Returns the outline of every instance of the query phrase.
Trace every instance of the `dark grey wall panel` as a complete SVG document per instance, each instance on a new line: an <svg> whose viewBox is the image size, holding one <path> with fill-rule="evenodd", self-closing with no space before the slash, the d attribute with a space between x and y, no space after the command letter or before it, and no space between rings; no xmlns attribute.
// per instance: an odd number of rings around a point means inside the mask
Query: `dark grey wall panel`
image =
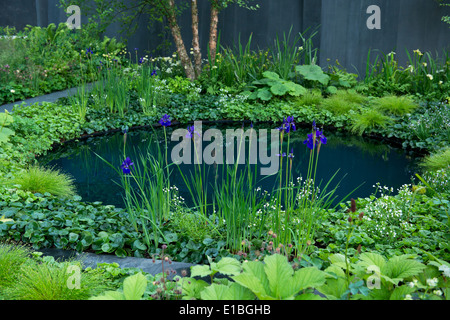
<svg viewBox="0 0 450 320"><path fill-rule="evenodd" d="M439 7L436 1L430 0L260 0L260 10L250 11L234 5L222 12L219 17L219 28L221 35L221 44L225 46L233 46L241 36L241 41L244 45L252 34L252 48L271 46L277 34L281 36L292 28L293 35L311 28L320 27L319 32L314 39L314 43L319 49L319 64L324 67L335 63L336 59L349 71L364 75L368 50L388 53L395 50L401 64L406 63L405 50L419 49L423 51L441 52L450 45L450 26L440 21L443 15L450 15L450 8ZM67 21L66 12L58 6L59 0L0 0L0 26L11 25L21 30L26 24L47 26L50 22L56 24ZM149 26L148 17L142 16L135 34L128 39L128 48L132 51L137 47L142 55L144 50L154 51L165 40L171 41L171 34L158 23ZM209 16L210 12L209 1L203 0L199 2L200 30L200 44L206 58L209 30ZM367 29L366 22L370 15L365 12L370 5L378 5L381 9L381 29ZM184 15L179 18L179 22L188 52L191 45L190 13L188 9ZM119 37L120 25L114 24L107 29L106 35ZM175 50L173 46L165 51L156 51L155 54L169 54ZM86 22L88 18L82 13L82 23Z"/></svg>

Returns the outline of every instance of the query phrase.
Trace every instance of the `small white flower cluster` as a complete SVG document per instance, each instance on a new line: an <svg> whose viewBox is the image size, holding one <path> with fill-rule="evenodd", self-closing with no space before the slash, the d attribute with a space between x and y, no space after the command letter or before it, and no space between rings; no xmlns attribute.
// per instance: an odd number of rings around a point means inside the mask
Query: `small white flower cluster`
<svg viewBox="0 0 450 320"><path fill-rule="evenodd" d="M177 56L175 53L171 56L165 57L158 57L150 59L151 63L156 63L158 66L154 69L164 72L168 74L174 75L179 73L182 74L181 62L178 58L177 60Z"/></svg>
<svg viewBox="0 0 450 320"><path fill-rule="evenodd" d="M403 230L411 227L410 223L407 220L407 212L403 212L404 208L408 208L413 194L411 190L411 185L406 184L400 187L398 190L399 197L393 197L389 195L393 192L393 188L389 188L385 186L381 186L378 184L373 187L377 187L377 191L381 191L381 196L372 202L366 205L363 210L364 212L367 230L370 232L373 237L380 239L387 239L394 240L399 236L398 231L399 229ZM386 191L389 194L385 194Z"/></svg>

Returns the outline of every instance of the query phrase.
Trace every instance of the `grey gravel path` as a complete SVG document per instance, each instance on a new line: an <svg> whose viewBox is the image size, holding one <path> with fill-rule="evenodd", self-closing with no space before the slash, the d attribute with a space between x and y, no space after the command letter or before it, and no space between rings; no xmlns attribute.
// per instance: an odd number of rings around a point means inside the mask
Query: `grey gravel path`
<svg viewBox="0 0 450 320"><path fill-rule="evenodd" d="M22 105L22 103L26 103L23 105L31 105L35 103L50 102L56 102L60 98L70 96L76 94L78 87L67 89L36 97L27 99L22 101L18 101L11 103L5 104L0 106L0 113L2 113L6 110L11 113L14 106L17 105ZM92 83L87 84L87 89L90 90L92 86Z"/></svg>

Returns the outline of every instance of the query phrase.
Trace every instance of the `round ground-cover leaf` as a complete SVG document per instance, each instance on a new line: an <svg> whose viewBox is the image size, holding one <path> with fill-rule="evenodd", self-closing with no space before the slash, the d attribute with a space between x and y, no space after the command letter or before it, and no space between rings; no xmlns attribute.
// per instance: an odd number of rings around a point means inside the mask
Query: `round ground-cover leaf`
<svg viewBox="0 0 450 320"><path fill-rule="evenodd" d="M79 234L71 232L69 234L69 242L73 243L77 241L79 238Z"/></svg>
<svg viewBox="0 0 450 320"><path fill-rule="evenodd" d="M132 249L135 250L143 250L141 251L147 250L147 246L140 241L139 240L135 240L132 245Z"/></svg>
<svg viewBox="0 0 450 320"><path fill-rule="evenodd" d="M170 232L166 232L164 235L165 239L167 243L170 243L178 241L178 235L176 233Z"/></svg>

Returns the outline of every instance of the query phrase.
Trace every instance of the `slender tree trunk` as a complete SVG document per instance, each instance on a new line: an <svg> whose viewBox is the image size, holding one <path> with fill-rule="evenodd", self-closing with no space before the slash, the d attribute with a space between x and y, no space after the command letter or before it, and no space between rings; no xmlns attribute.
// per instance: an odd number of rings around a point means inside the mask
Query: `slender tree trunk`
<svg viewBox="0 0 450 320"><path fill-rule="evenodd" d="M200 75L202 71L202 57L200 48L199 37L199 26L198 11L197 0L192 0L191 4L192 26L192 33L193 37L192 44L194 55L194 64L195 76L197 79Z"/></svg>
<svg viewBox="0 0 450 320"><path fill-rule="evenodd" d="M179 26L176 20L175 7L174 0L168 0L170 8L169 12L166 16L168 20L171 31L177 50L179 56L182 64L185 70L186 76L193 81L196 77L194 68L186 50L181 34Z"/></svg>
<svg viewBox="0 0 450 320"><path fill-rule="evenodd" d="M217 33L219 14L219 5L217 0L215 0L211 2L210 23L209 45L209 47L211 63L215 63L217 48Z"/></svg>

